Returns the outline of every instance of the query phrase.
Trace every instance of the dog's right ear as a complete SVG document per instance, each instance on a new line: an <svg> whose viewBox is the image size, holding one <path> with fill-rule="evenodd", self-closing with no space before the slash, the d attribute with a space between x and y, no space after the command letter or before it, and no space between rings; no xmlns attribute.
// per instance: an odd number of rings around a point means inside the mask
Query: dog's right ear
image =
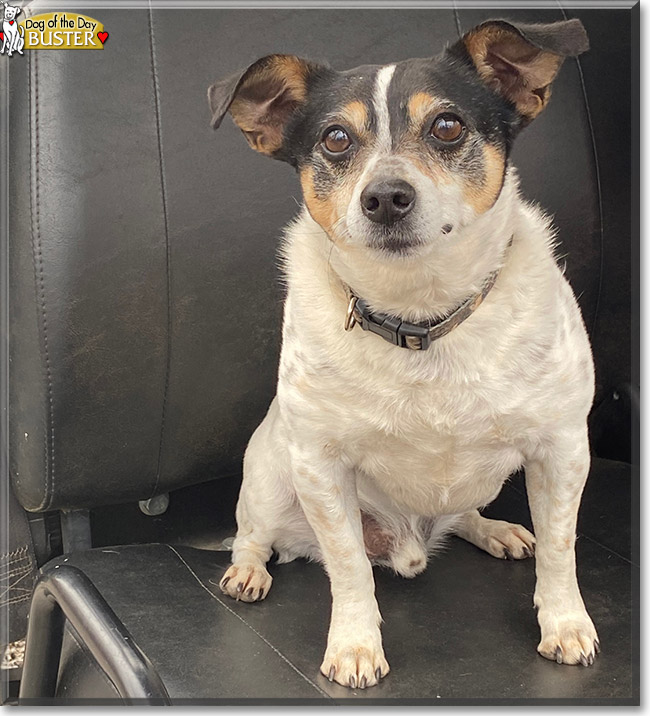
<svg viewBox="0 0 650 716"><path fill-rule="evenodd" d="M212 116L212 127L216 130L229 110L236 125L242 130L251 147L261 153L280 158L284 139L284 130L290 118L306 99L308 78L319 66L295 56L275 54L261 58L247 68L211 86L208 91L208 98Z"/></svg>

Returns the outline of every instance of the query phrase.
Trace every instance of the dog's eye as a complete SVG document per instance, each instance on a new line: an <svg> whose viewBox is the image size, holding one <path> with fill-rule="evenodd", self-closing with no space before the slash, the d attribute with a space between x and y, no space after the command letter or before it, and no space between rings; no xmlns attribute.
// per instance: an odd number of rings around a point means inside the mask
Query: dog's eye
<svg viewBox="0 0 650 716"><path fill-rule="evenodd" d="M453 143L458 141L463 135L465 131L465 127L458 117L449 113L445 113L436 117L431 127L430 134L441 142L448 143Z"/></svg>
<svg viewBox="0 0 650 716"><path fill-rule="evenodd" d="M339 154L344 152L351 147L352 142L346 131L340 127L332 127L327 129L322 140L322 144L327 151L333 154Z"/></svg>

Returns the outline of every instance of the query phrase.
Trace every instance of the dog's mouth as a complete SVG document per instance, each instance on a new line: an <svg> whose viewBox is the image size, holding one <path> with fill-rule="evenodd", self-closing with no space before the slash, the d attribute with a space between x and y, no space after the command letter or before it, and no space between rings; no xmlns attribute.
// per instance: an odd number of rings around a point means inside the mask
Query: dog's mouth
<svg viewBox="0 0 650 716"><path fill-rule="evenodd" d="M395 227L386 227L384 230L374 232L367 242L368 246L374 250L392 256L407 256L412 254L425 243L422 238L411 231Z"/></svg>

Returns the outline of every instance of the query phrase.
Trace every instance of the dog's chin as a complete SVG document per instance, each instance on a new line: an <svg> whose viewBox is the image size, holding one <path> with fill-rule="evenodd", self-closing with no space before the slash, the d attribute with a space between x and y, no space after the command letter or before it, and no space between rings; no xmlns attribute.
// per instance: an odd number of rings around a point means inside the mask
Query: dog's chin
<svg viewBox="0 0 650 716"><path fill-rule="evenodd" d="M414 235L410 232L387 230L378 235L372 236L365 242L369 249L387 258L404 259L418 255L423 250L425 243L421 238Z"/></svg>

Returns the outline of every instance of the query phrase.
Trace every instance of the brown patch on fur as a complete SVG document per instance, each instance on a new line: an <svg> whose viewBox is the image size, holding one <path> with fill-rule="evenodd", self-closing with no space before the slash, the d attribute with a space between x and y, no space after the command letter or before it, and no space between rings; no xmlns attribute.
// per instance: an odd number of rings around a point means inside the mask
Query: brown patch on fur
<svg viewBox="0 0 650 716"><path fill-rule="evenodd" d="M296 107L305 100L308 64L294 56L275 55L269 58L267 62L251 71L250 75L246 77L239 88L230 108L233 119L242 131L251 147L260 153L271 155L281 148L283 141L283 133L285 122Z"/></svg>
<svg viewBox="0 0 650 716"><path fill-rule="evenodd" d="M333 194L322 200L317 194L314 185L314 169L310 166L306 166L300 172L300 179L306 205L313 219L329 234L332 226L336 220L336 210L333 199Z"/></svg>
<svg viewBox="0 0 650 716"><path fill-rule="evenodd" d="M388 559L393 548L394 544L394 535L385 531L373 516L363 511L361 515L364 543L367 555L372 559Z"/></svg>
<svg viewBox="0 0 650 716"><path fill-rule="evenodd" d="M564 59L553 53L541 50L528 42L515 31L499 26L487 25L467 34L463 40L479 74L488 85L514 103L521 114L530 121L540 113L550 98L550 86Z"/></svg>
<svg viewBox="0 0 650 716"><path fill-rule="evenodd" d="M436 100L432 95L424 92L419 92L413 95L412 95L408 102L407 109L412 124L419 128L433 108Z"/></svg>
<svg viewBox="0 0 650 716"><path fill-rule="evenodd" d="M413 568L418 567L422 565L422 560L418 560L420 559L416 560L411 560L409 563L409 567Z"/></svg>
<svg viewBox="0 0 650 716"><path fill-rule="evenodd" d="M358 136L362 138L368 134L368 110L365 104L358 100L354 100L343 107L340 114L341 121L349 126Z"/></svg>
<svg viewBox="0 0 650 716"><path fill-rule="evenodd" d="M433 107L435 102L435 98L426 92L418 92L409 99L407 107L411 123L419 127L422 124Z"/></svg>
<svg viewBox="0 0 650 716"><path fill-rule="evenodd" d="M467 202L478 214L482 214L493 206L502 188L505 166L505 158L502 152L493 145L487 144L483 147L484 165L484 181L479 185L468 182L465 187L464 197Z"/></svg>
<svg viewBox="0 0 650 716"><path fill-rule="evenodd" d="M333 458L337 458L341 456L342 451L340 443L336 440L330 440L323 445L323 453L329 457Z"/></svg>

